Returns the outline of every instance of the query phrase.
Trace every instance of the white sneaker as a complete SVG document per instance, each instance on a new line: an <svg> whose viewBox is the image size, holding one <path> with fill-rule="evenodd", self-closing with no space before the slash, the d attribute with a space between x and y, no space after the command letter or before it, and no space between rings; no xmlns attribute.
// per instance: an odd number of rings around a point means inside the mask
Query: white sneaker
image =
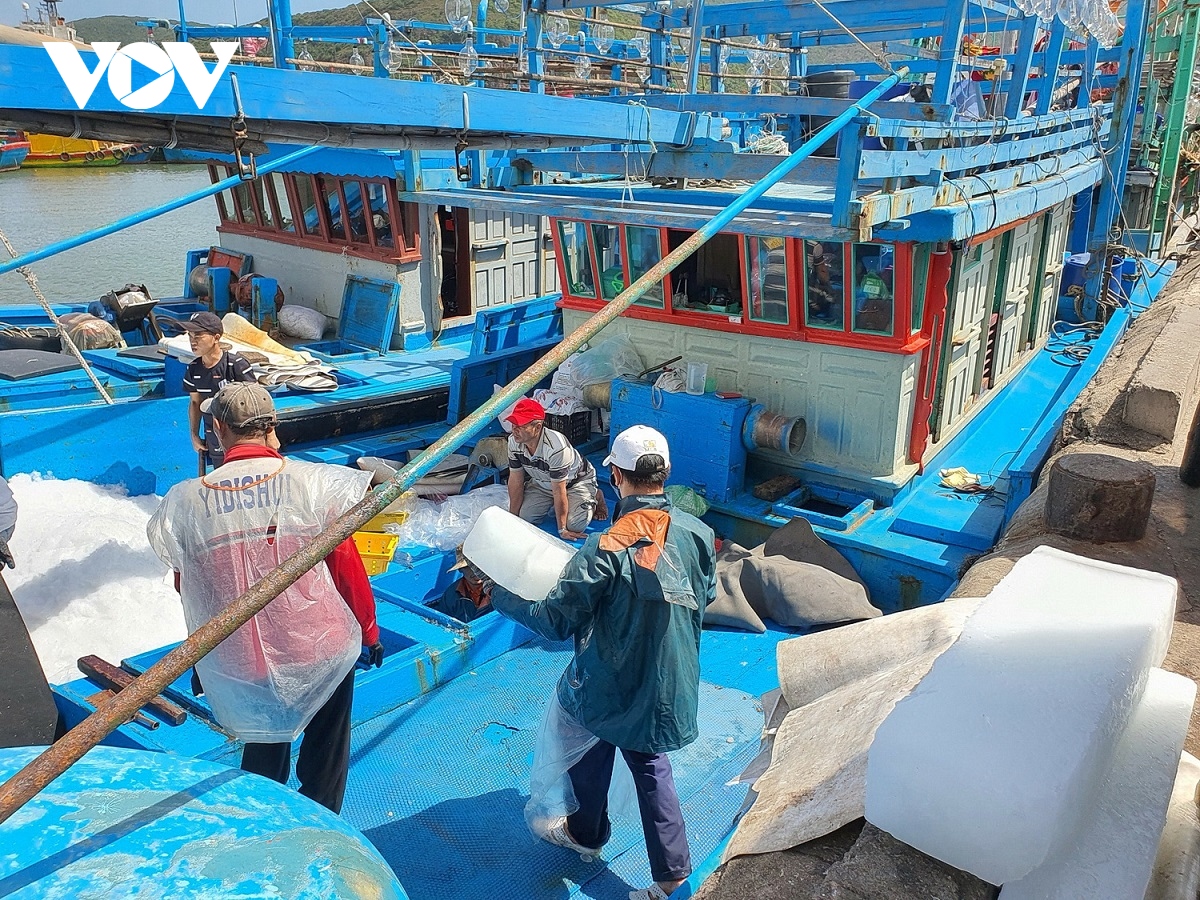
<svg viewBox="0 0 1200 900"><path fill-rule="evenodd" d="M597 858L600 854L600 848L590 848L576 842L571 836L567 827L567 819L563 817L553 821L544 836L544 840L555 845L577 852L584 862L589 862Z"/></svg>
<svg viewBox="0 0 1200 900"><path fill-rule="evenodd" d="M631 891L628 896L630 900L668 900L669 895L663 892L663 891L656 882L648 887L640 890Z"/></svg>

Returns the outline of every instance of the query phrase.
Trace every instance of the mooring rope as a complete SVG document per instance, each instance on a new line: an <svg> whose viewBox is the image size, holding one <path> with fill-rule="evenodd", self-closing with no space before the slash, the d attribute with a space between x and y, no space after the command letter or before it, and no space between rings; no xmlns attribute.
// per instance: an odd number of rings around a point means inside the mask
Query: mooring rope
<svg viewBox="0 0 1200 900"><path fill-rule="evenodd" d="M58 332L62 341L80 364L106 403L110 405L114 404L114 400L100 382L87 361L76 346L55 313L38 285L36 274L27 266L20 266L16 271L23 276L26 282ZM19 255L1 228L0 239L11 258L16 259Z"/></svg>

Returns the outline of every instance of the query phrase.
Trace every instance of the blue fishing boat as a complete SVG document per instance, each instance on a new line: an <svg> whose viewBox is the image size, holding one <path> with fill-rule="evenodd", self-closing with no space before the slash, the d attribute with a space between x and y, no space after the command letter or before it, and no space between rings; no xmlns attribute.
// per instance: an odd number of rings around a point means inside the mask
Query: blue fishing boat
<svg viewBox="0 0 1200 900"><path fill-rule="evenodd" d="M382 14L354 27L296 26L287 0L272 0L268 26L177 27L178 41L270 38L275 58L221 65L205 103L181 76L150 105L101 81L81 105L42 48L0 47L0 105L0 120L50 133L167 146L209 166L212 188L114 224L105 233L212 196L222 219L213 245L191 253L180 297L5 308L12 335L73 313L107 320L129 345L0 360L0 465L5 475L36 470L157 494L195 473L179 357L159 352L166 321L207 309L271 332L289 305L322 312L337 331L290 345L336 373L336 390L314 395L297 385L276 394L285 455L352 466L365 456L394 461L399 473L351 513L341 538L362 527L452 451L471 455L500 430L496 411L537 386L584 344L627 339L649 372L680 359L695 366L692 390L675 392L629 371L594 392L563 426L596 465L622 427L650 422L672 442L672 480L702 498L717 535L750 547L797 518L847 559L884 613L940 601L972 558L990 549L1039 474L1066 410L1174 268L1151 255L1163 241L1112 235L1120 221L1139 102L1143 127L1163 91L1141 88L1147 36L1162 12L1130 0L1120 20L1105 4L970 2L660 3L630 8L573 0L525 5L519 28L492 25L507 5L448 3L446 23L401 22ZM410 896L619 896L649 880L636 822L619 823L602 859L584 861L529 836L520 813L537 721L569 654L492 613L465 624L428 608L452 579L453 553L412 546L373 575L387 661L357 674L352 772L343 816L380 852ZM716 629L704 633L700 738L674 762L698 866L687 891L711 872L746 790L731 782L758 751L762 712L754 699L775 686L774 646L796 631L772 626L763 635ZM240 748L190 690L183 657L165 648L121 662L145 689L187 707L185 721L152 729L118 715L106 743L235 764ZM85 679L54 687L65 725L96 728L95 685ZM0 272L40 263L99 232L0 262ZM316 61L309 46L350 48L346 60ZM44 875L70 884L69 864Z"/></svg>
<svg viewBox="0 0 1200 900"><path fill-rule="evenodd" d="M14 130L0 131L0 172L18 170L30 150L30 144L22 132Z"/></svg>

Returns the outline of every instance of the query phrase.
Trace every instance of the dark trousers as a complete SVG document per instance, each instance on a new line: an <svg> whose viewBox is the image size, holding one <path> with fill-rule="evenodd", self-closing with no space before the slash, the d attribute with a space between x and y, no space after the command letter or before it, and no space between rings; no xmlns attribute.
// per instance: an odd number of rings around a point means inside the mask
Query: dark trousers
<svg viewBox="0 0 1200 900"><path fill-rule="evenodd" d="M330 698L320 709L304 730L296 767L300 784L299 793L340 814L346 785L350 751L351 714L354 679L353 667ZM291 742L274 743L245 743L240 769L283 783L287 782L290 774Z"/></svg>
<svg viewBox="0 0 1200 900"><path fill-rule="evenodd" d="M652 875L656 882L668 882L686 878L692 872L685 827L669 760L666 754L647 754L621 748L621 753L633 777ZM599 848L608 841L611 831L607 807L609 790L617 748L609 742L599 741L568 773L580 809L568 817L568 830L575 841L585 846Z"/></svg>

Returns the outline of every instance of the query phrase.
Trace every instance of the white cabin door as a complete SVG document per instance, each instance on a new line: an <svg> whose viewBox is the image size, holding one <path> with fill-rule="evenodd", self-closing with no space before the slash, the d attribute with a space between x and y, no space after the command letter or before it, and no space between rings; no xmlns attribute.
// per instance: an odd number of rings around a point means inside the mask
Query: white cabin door
<svg viewBox="0 0 1200 900"><path fill-rule="evenodd" d="M474 209L469 211L472 298L474 310L496 307L546 294L556 290L556 268L553 263L553 251L548 238L548 226L541 217L503 211Z"/></svg>
<svg viewBox="0 0 1200 900"><path fill-rule="evenodd" d="M1047 231L1045 246L1045 263L1039 287L1040 294L1037 311L1030 334L1031 346L1038 347L1044 342L1057 315L1058 300L1063 268L1063 255L1068 237L1069 200L1053 209L1045 218Z"/></svg>
<svg viewBox="0 0 1200 900"><path fill-rule="evenodd" d="M968 250L962 260L950 319L951 339L946 376L942 383L942 401L940 405L939 434L943 434L963 417L978 390L977 377L981 370L994 285L994 265L995 241L990 240Z"/></svg>
<svg viewBox="0 0 1200 900"><path fill-rule="evenodd" d="M1000 320L994 352L991 385L997 385L1011 369L1023 345L1028 326L1027 313L1034 283L1033 272L1041 256L1039 218L1018 225L1007 234L1008 246L1006 271L1000 276L1004 279L1000 307Z"/></svg>

